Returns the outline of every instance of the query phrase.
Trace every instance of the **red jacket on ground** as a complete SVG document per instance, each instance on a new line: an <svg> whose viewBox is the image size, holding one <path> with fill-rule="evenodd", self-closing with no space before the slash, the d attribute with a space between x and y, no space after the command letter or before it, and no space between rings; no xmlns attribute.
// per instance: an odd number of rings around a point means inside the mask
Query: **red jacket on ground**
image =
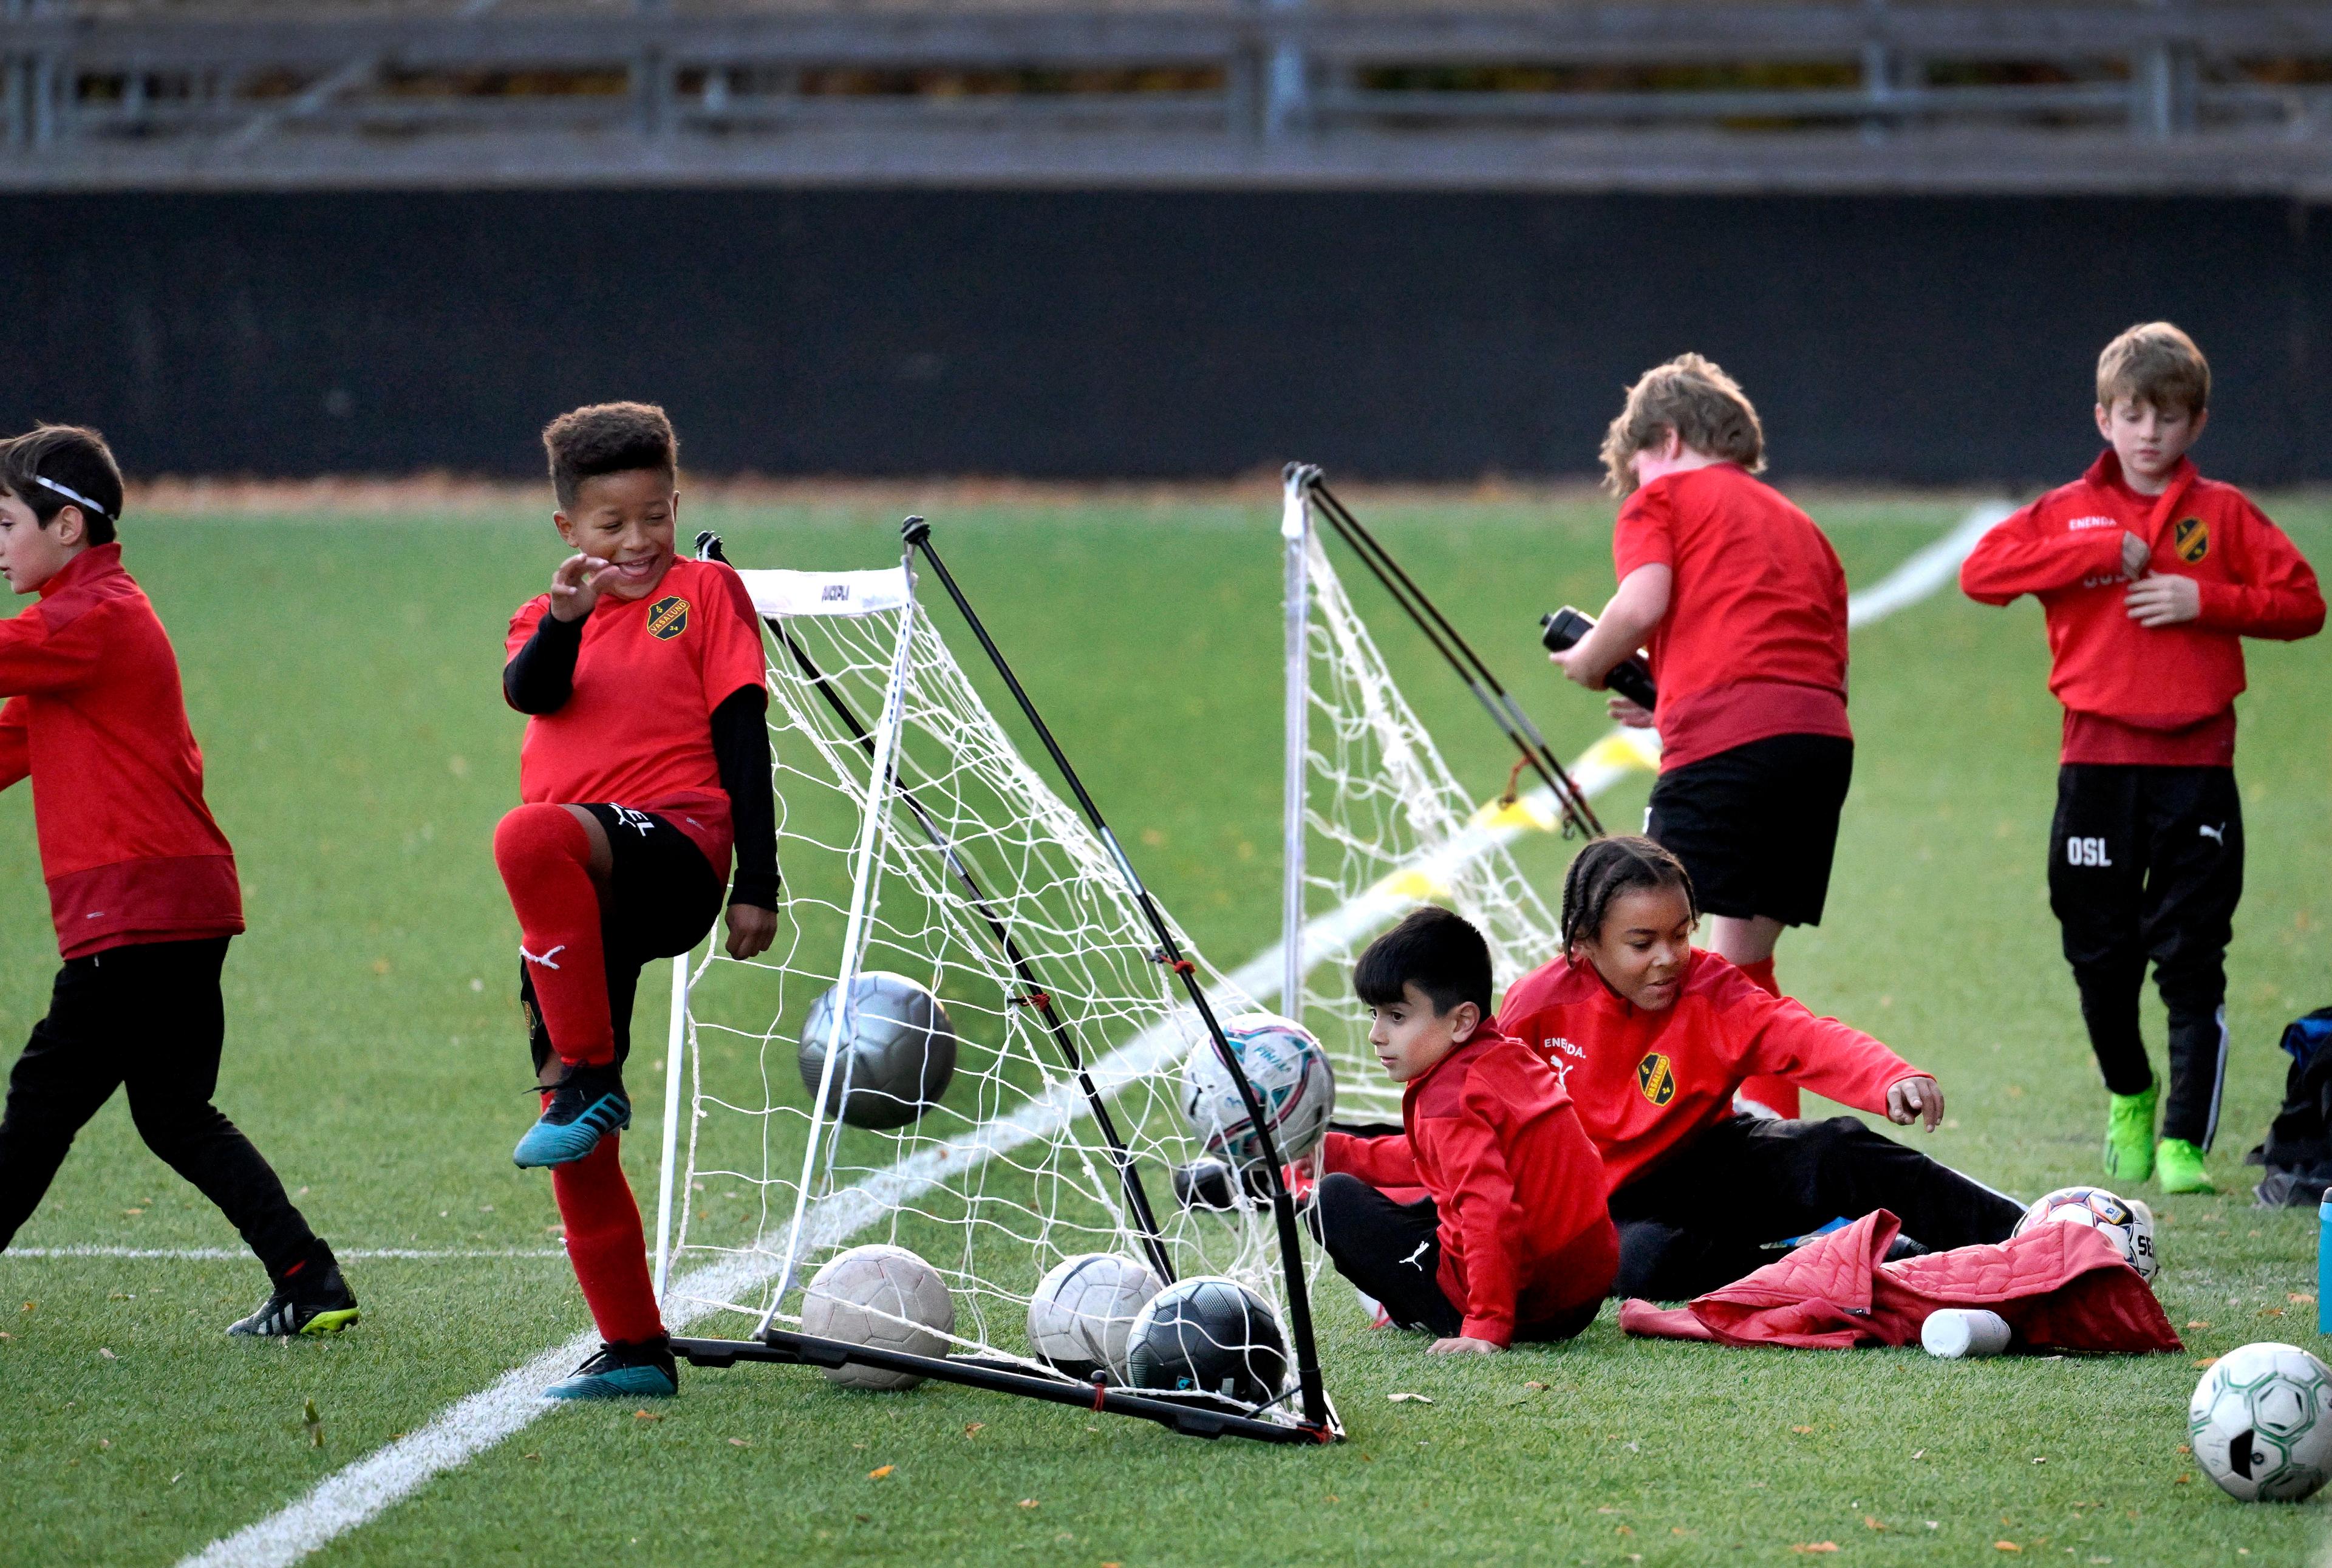
<svg viewBox="0 0 2332 1568"><path fill-rule="evenodd" d="M1776 1075L1856 1109L1884 1114L1888 1088L1917 1070L1876 1039L1830 1018L1818 1018L1795 999L1773 997L1716 953L1691 951L1677 999L1666 1009L1647 1012L1616 995L1592 967L1559 959L1515 982L1504 998L1496 1026L1538 1053L1556 1073L1603 1160L1613 1190L1675 1149L1732 1114L1732 1095L1746 1077Z"/></svg>
<svg viewBox="0 0 2332 1568"><path fill-rule="evenodd" d="M231 935L244 929L233 852L203 800L203 761L187 721L175 653L149 602L121 565L118 542L83 550L39 590L41 601L0 626L0 789L32 778L38 841L61 951L68 960L127 944Z"/></svg>
<svg viewBox="0 0 2332 1568"><path fill-rule="evenodd" d="M1367 1138L1331 1132L1323 1149L1323 1171L1349 1173L1381 1189L1424 1188L1439 1209L1440 1288L1463 1315L1460 1334L1505 1346L1520 1324L1541 1323L1605 1295L1617 1271L1618 1246L1595 1152L1558 1080L1525 1047L1486 1026L1403 1091L1403 1135Z"/></svg>
<svg viewBox="0 0 2332 1568"><path fill-rule="evenodd" d="M2150 1288L2107 1240L2091 1228L2044 1224L2002 1243L1965 1247L1890 1263L1882 1261L1900 1229L1895 1216L1881 1209L1729 1285L1673 1310L1634 1298L1621 1304L1620 1326L1630 1334L1699 1340L1731 1345L1833 1349L1914 1343L1929 1315L1945 1308L1983 1308L2005 1318L2020 1348L2088 1353L2174 1352L2184 1348Z"/></svg>
<svg viewBox="0 0 2332 1568"><path fill-rule="evenodd" d="M2050 688L2065 708L2064 762L2232 766L2234 738L2233 699L2246 685L2241 636L2290 640L2312 636L2323 626L2327 609L2314 573L2289 538L2234 486L2203 479L2183 459L2161 497L2142 496L2125 484L2117 455L2107 449L2080 480L2045 494L1989 531L1961 567L1963 591L1981 602L2002 606L2028 592L2043 605L2052 663ZM2201 614L2193 622L2149 629L2128 618L2120 552L2125 531L2152 543L2152 572L2193 578L2199 585Z"/></svg>

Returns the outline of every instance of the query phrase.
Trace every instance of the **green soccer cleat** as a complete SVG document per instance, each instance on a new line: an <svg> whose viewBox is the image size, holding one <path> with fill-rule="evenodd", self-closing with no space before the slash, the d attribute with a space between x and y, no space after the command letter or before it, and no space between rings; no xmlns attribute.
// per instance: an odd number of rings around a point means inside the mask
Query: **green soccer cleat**
<svg viewBox="0 0 2332 1568"><path fill-rule="evenodd" d="M2110 1104L2103 1160L2105 1172L2127 1187L2136 1187L2149 1179L2154 1171L2155 1116L2159 1093L2158 1083L2134 1095L2109 1094Z"/></svg>
<svg viewBox="0 0 2332 1568"><path fill-rule="evenodd" d="M255 1311L230 1325L225 1333L237 1337L316 1337L340 1332L359 1321L357 1301L334 1264L327 1268L312 1285L295 1288L290 1284L277 1286Z"/></svg>
<svg viewBox="0 0 2332 1568"><path fill-rule="evenodd" d="M570 1376L545 1389L545 1398L562 1401L608 1399L668 1398L677 1395L677 1366L667 1339L629 1344L606 1343Z"/></svg>
<svg viewBox="0 0 2332 1568"><path fill-rule="evenodd" d="M2155 1152L2155 1164L2162 1189L2165 1193L2211 1193L2216 1190L2205 1169L2203 1152L2186 1140L2167 1138L2161 1141Z"/></svg>

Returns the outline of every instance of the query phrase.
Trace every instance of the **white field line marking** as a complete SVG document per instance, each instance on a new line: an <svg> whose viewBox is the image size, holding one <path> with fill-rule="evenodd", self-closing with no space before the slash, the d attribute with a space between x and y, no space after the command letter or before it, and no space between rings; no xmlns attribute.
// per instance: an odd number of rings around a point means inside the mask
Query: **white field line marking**
<svg viewBox="0 0 2332 1568"><path fill-rule="evenodd" d="M38 1259L101 1258L207 1261L255 1260L248 1248L150 1248L78 1243L67 1246L12 1248L0 1255L0 1264L17 1258ZM339 1259L365 1261L565 1258L564 1248L335 1248Z"/></svg>
<svg viewBox="0 0 2332 1568"><path fill-rule="evenodd" d="M339 1471L285 1508L184 1559L178 1568L285 1568L369 1520L441 1474L522 1429L550 1408L541 1391L597 1347L597 1334L586 1332L513 1369L491 1386L447 1408L425 1427ZM813 1248L842 1240L909 1197L1059 1126L1083 1106L1082 1095L1065 1084L999 1121L971 1130L902 1162L866 1184L821 1201L806 1216L807 1243ZM693 1271L673 1282L665 1305L669 1327L678 1331L769 1281L785 1248L774 1243ZM1866 597L1879 607L1854 617L1856 625L1881 617L1936 589L2004 508L1984 508L1971 515L1945 539L1916 554ZM1161 1023L1095 1066L1100 1087L1155 1066L1174 1029ZM1639 732L1623 731L1592 747L1573 776L1590 793L1607 787L1630 770L1627 754ZM1281 969L1276 944L1226 977L1261 1003L1279 995ZM1476 854L1524 830L1512 811L1463 837ZM1907 573L1920 589L1908 595L1893 585Z"/></svg>

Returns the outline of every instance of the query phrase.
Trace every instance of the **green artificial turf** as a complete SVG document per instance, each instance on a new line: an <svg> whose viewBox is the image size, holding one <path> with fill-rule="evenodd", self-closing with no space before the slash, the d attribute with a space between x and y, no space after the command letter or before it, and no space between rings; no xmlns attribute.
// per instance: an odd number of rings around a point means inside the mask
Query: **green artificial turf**
<svg viewBox="0 0 2332 1568"><path fill-rule="evenodd" d="M559 1410L319 1553L317 1563L726 1561L1109 1563L1801 1561L1956 1563L2024 1560L2298 1563L2311 1552L2325 1505L2241 1506L2218 1494L2179 1450L2195 1360L2261 1337L2314 1344L2313 1214L2251 1209L2241 1160L2279 1097L2281 1024L2327 999L2332 686L2323 644L2253 646L2240 754L2251 867L2230 968L2233 1056L2213 1198L2160 1198L2161 1296L2190 1353L2138 1360L1935 1362L1918 1352L1740 1352L1622 1339L1609 1314L1576 1343L1488 1359L1428 1360L1414 1337L1368 1331L1340 1283L1319 1291L1324 1359L1352 1440L1323 1450L1195 1442L1151 1427L932 1384L904 1395L848 1394L797 1368L699 1372L650 1420L626 1407ZM493 823L514 798L518 722L496 689L504 617L543 582L558 552L544 523L516 512L443 516L131 516L127 557L174 633L219 820L237 845L252 923L227 968L230 1044L219 1096L340 1247L498 1249L521 1256L350 1264L366 1320L335 1343L254 1346L220 1334L265 1288L253 1262L0 1257L0 1563L166 1563L258 1518L587 1324L561 1258L547 1180L508 1163L528 1114L510 917L488 852ZM1857 767L1826 926L1784 942L1783 982L1941 1074L1951 1120L1923 1146L2021 1195L2095 1177L2104 1105L2046 906L2043 861L2058 730L2037 609L1985 610L1947 590L1855 638ZM1276 935L1279 713L1276 497L1245 504L1104 499L935 510L938 538L1155 889L1219 965L1240 962ZM1536 614L1609 591L1607 505L1414 498L1362 503L1364 514L1486 650L1567 756L1602 731L1599 702L1554 682L1534 651ZM233 1247L225 1224L139 1144L119 1102L92 1123L18 1246ZM690 510L744 563L870 567L895 559L895 517L871 505ZM55 962L24 789L0 801L0 1028L20 1035L41 1012ZM1505 782L1504 744L1370 585L1348 569L1352 594L1467 787L1486 797ZM1813 499L1856 583L1869 584L1959 517L1962 501ZM2332 505L2287 497L2272 507L2315 560L2332 561ZM1546 836L1519 852L1550 890L1566 846ZM1614 827L1639 819L1641 779L1598 803ZM636 1029L659 1041L664 992L651 971ZM632 1141L634 1184L654 1193L649 1140ZM641 1123L657 1123L661 1082L639 1076ZM977 650L944 608L940 622L969 664Z"/></svg>

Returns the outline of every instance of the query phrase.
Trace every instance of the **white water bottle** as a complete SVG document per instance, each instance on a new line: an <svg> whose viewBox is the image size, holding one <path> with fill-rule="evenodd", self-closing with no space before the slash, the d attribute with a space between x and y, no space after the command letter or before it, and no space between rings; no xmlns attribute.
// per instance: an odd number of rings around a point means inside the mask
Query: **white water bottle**
<svg viewBox="0 0 2332 1568"><path fill-rule="evenodd" d="M1947 1359L1975 1359L1997 1356L2007 1351L2012 1336L2009 1324L2000 1315L1982 1309L1940 1309L1928 1316L1922 1328L1922 1345L1932 1355Z"/></svg>

